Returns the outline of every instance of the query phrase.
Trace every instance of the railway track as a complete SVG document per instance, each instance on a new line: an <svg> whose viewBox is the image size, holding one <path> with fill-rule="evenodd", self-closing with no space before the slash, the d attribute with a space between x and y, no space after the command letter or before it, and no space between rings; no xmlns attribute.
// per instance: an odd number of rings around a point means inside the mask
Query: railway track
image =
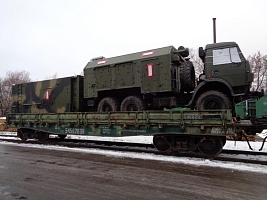
<svg viewBox="0 0 267 200"><path fill-rule="evenodd" d="M158 155L195 158L215 160L217 161L234 162L247 163L252 164L267 165L267 153L265 152L248 151L232 150L223 150L222 153L215 157L208 157L201 154L197 152L160 152L151 144L136 143L122 142L106 141L88 140L67 139L61 140L58 138L50 138L45 142L41 142L35 139L29 140L25 142L19 139L16 140L17 137L14 135L1 135L0 141L22 144L31 144L50 145L54 145L75 148L92 148L97 149L118 151L140 153L146 153ZM7 137L13 137L11 138Z"/></svg>

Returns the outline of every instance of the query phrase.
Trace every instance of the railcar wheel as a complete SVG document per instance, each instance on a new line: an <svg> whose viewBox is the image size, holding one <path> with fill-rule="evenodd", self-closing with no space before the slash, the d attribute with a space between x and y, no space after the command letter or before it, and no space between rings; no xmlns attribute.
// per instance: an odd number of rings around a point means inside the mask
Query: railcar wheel
<svg viewBox="0 0 267 200"><path fill-rule="evenodd" d="M211 156L215 156L221 152L223 147L223 142L221 138L219 137L209 137L211 138L207 138L203 140L198 148L200 152L206 155Z"/></svg>
<svg viewBox="0 0 267 200"><path fill-rule="evenodd" d="M17 132L17 136L23 141L25 142L28 138L28 134L24 131L26 130L21 130L20 128Z"/></svg>
<svg viewBox="0 0 267 200"><path fill-rule="evenodd" d="M167 152L171 150L171 146L169 142L167 141L165 137L156 135L153 138L153 143L156 149L162 152Z"/></svg>
<svg viewBox="0 0 267 200"><path fill-rule="evenodd" d="M226 144L226 136L222 136L221 138L223 146Z"/></svg>
<svg viewBox="0 0 267 200"><path fill-rule="evenodd" d="M38 140L42 142L44 142L49 138L49 134L48 133L40 132L36 134L38 134L37 137L38 135Z"/></svg>
<svg viewBox="0 0 267 200"><path fill-rule="evenodd" d="M141 111L146 109L146 104L143 99L137 96L129 96L127 97L122 101L120 109L122 111Z"/></svg>
<svg viewBox="0 0 267 200"><path fill-rule="evenodd" d="M67 135L63 135L59 134L58 136L60 140L64 140L65 139Z"/></svg>
<svg viewBox="0 0 267 200"><path fill-rule="evenodd" d="M199 110L205 110L224 109L232 109L232 105L230 99L223 93L215 90L211 90L211 91L204 92L204 93L200 95L196 102L196 109Z"/></svg>
<svg viewBox="0 0 267 200"><path fill-rule="evenodd" d="M107 98L104 98L99 102L98 107L98 112L105 112L118 111L119 109L119 101L118 103L117 99L109 97L105 97Z"/></svg>

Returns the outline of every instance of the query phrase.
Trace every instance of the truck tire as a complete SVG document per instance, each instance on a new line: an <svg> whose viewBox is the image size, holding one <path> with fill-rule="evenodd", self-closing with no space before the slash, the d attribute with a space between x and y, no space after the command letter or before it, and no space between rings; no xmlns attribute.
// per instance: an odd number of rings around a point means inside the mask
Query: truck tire
<svg viewBox="0 0 267 200"><path fill-rule="evenodd" d="M229 98L223 93L219 91L213 90L205 92L204 93L200 95L196 102L196 109L199 110L206 110L223 109L232 109L232 104Z"/></svg>
<svg viewBox="0 0 267 200"><path fill-rule="evenodd" d="M185 61L180 67L180 73L181 89L184 91L189 92L194 90L195 86L195 70L192 62L188 61Z"/></svg>
<svg viewBox="0 0 267 200"><path fill-rule="evenodd" d="M117 99L109 97L106 97L104 98L99 102L98 107L98 112L105 112L118 111L119 109L119 103Z"/></svg>
<svg viewBox="0 0 267 200"><path fill-rule="evenodd" d="M143 99L137 96L129 96L125 98L122 102L120 108L121 111L141 111L146 109L146 104Z"/></svg>

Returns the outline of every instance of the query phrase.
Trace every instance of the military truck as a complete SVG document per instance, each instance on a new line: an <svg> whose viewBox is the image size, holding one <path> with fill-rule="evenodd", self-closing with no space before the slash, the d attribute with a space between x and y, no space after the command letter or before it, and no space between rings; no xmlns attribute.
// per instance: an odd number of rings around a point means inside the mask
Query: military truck
<svg viewBox="0 0 267 200"><path fill-rule="evenodd" d="M111 58L100 57L94 58L84 67L84 76L71 77L42 81L21 84L13 86L13 112L36 113L79 112L99 111L97 112L114 111L127 111L160 110L165 108L186 107L199 110L216 109L232 109L234 104L246 99L249 95L249 89L253 79L253 75L249 63L243 55L238 45L234 42L225 42L221 43L208 44L205 49L199 47L199 56L202 60L204 64L204 70L196 83L194 64L188 59L189 53L188 49L181 46L177 49L172 46L149 50Z"/></svg>

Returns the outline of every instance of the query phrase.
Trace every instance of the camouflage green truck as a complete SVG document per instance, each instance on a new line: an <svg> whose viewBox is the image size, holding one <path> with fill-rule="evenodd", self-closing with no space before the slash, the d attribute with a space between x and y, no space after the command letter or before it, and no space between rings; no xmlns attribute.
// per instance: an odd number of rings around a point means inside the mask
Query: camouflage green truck
<svg viewBox="0 0 267 200"><path fill-rule="evenodd" d="M108 58L100 57L92 59L84 68L84 76L70 77L22 84L13 86L13 112L34 113L76 112L131 111L154 110L161 110L165 108L186 107L199 110L214 109L231 109L235 103L242 101L249 96L249 89L253 79L253 75L249 63L243 55L238 45L234 42L226 42L222 43L207 44L205 49L199 47L199 56L202 60L204 64L204 71L199 77L197 83L195 77L195 70L192 62L187 58L189 55L188 49L181 46L177 49L172 46L149 50L116 57Z"/></svg>

